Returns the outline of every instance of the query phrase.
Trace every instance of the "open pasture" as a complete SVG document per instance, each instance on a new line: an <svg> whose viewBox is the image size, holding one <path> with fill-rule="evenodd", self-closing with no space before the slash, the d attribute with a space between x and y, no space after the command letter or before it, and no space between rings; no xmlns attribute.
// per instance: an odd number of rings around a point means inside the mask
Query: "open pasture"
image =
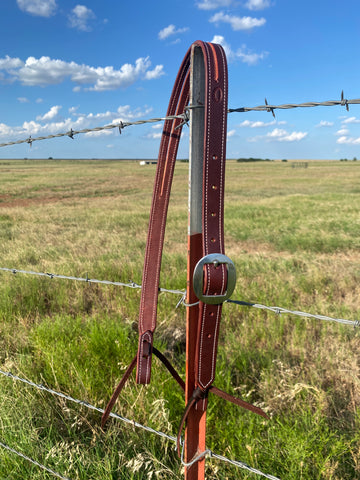
<svg viewBox="0 0 360 480"><path fill-rule="evenodd" d="M349 480L360 478L360 329L228 304L224 306L215 385L262 407L272 419L267 421L212 396L208 408L208 447L216 452L241 461L284 480L314 479ZM308 168L291 168L291 162L238 163L228 160L226 175L225 220L225 250L237 267L237 284L234 299L354 320L360 319L360 162L309 162ZM155 165L141 166L135 161L26 161L0 160L0 267L127 282L140 283ZM137 315L140 295L139 290L0 272L0 368L103 408L137 348ZM111 419L105 433L100 428L100 414L0 376L0 441L73 479L181 479L182 468L170 442ZM175 436L184 406L182 392L155 359L151 386L139 388L131 378L115 407L115 412ZM187 206L188 164L177 162L170 202L160 286L173 289L186 288ZM185 373L185 307L176 308L179 296L162 293L159 300L159 319L155 345L169 357L181 373ZM32 464L0 448L0 478L15 480L52 478ZM215 460L207 460L207 479L261 478Z"/></svg>

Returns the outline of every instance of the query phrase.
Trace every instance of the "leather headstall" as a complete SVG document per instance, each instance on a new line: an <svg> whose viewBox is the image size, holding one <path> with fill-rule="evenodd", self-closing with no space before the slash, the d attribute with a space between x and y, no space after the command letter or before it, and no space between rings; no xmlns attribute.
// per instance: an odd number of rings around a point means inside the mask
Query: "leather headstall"
<svg viewBox="0 0 360 480"><path fill-rule="evenodd" d="M228 93L227 64L224 50L220 45L196 41L188 51L183 60L173 88L166 116L182 115L186 111L189 100L190 82L190 68L191 48L200 47L204 58L205 79L204 134L202 213L202 256L194 272L194 290L199 301L198 330L195 369L195 390L185 410L179 429L179 436L186 420L187 414L194 404L196 408L207 409L207 396L209 391L267 418L266 414L259 408L231 396L211 385L215 378L217 348L222 307L222 303L230 296L235 284L235 272L232 262L225 256L224 241L224 186L226 151L227 101ZM156 174L149 224L143 272L141 297L138 322L139 334L138 352L129 366L113 395L102 418L103 427L119 394L136 365L136 382L141 385L150 383L152 354L157 355L184 390L184 383L167 360L153 345L153 337L156 326L160 271L168 206L173 175L183 122L181 118L164 121Z"/></svg>

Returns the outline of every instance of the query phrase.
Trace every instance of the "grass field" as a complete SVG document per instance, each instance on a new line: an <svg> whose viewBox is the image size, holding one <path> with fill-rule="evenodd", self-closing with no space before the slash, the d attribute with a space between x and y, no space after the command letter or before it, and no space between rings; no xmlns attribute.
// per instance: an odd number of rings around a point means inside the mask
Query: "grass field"
<svg viewBox="0 0 360 480"><path fill-rule="evenodd" d="M215 385L262 407L270 417L268 421L211 396L208 413L208 447L220 454L241 461L284 480L314 479L349 480L360 478L360 330L348 326L268 312L229 304L224 306ZM359 319L360 239L360 162L309 162L309 168L291 168L291 162L239 163L228 161L226 177L225 236L226 252L236 264L238 281L232 298L354 320ZM109 280L140 283L155 166L140 167L137 162L83 161L26 161L0 160L0 267L4 267ZM137 316L140 295L138 290L0 272L0 368L103 408L137 348ZM111 419L105 433L100 428L100 414L0 375L0 441L72 479L180 479L183 472L171 442ZM175 436L184 405L182 392L155 359L151 386L139 387L132 377L114 410L122 415ZM178 161L170 203L160 286L184 290L186 282L187 205L188 165ZM179 297L161 293L155 343L185 375L185 308L175 309ZM50 475L0 447L0 480L51 479ZM207 479L257 479L255 475L215 460L207 460Z"/></svg>

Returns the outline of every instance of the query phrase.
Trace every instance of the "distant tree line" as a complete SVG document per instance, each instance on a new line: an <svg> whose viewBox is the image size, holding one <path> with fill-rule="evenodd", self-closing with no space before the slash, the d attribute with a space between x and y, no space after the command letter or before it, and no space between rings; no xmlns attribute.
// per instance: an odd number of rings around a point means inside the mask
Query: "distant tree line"
<svg viewBox="0 0 360 480"><path fill-rule="evenodd" d="M237 159L237 162L245 163L248 162L269 162L274 160L258 158L248 157L250 158L241 158Z"/></svg>

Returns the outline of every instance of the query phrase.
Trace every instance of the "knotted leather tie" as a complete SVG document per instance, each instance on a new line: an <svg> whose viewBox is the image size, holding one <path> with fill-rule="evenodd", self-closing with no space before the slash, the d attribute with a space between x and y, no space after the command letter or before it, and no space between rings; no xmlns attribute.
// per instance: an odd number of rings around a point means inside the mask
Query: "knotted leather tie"
<svg viewBox="0 0 360 480"><path fill-rule="evenodd" d="M167 116L181 115L189 108L199 107L204 108L204 140L202 211L202 248L203 260L198 269L198 295L199 301L198 330L196 354L195 390L185 410L179 429L179 438L188 413L196 403L197 408L206 409L207 397L209 391L263 416L268 417L261 409L231 396L212 386L215 376L217 348L223 298L228 288L229 268L223 260L224 254L224 229L223 225L224 203L224 183L226 152L227 91L227 67L225 53L220 45L198 41L191 46L201 48L204 60L205 82L205 105L200 105L187 107L189 100L189 80L191 48L187 52L179 70L170 99ZM165 121L160 146L150 217L143 272L141 297L139 315L139 338L138 351L115 391L102 418L102 425L104 425L117 398L135 366L137 366L136 381L140 384L150 383L152 353L158 356L184 390L184 382L161 353L153 347L153 336L156 326L160 271L168 205L173 175L183 122L180 118Z"/></svg>

